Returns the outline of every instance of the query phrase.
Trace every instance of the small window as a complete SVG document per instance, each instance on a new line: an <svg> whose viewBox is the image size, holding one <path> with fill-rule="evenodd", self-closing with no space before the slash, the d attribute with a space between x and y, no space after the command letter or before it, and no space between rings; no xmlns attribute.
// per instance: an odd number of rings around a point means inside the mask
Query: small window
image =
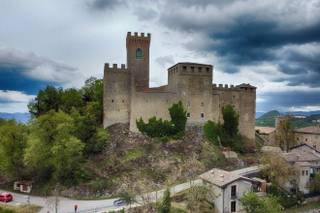
<svg viewBox="0 0 320 213"><path fill-rule="evenodd" d="M305 172L306 176L310 175L308 174L309 172L307 169Z"/></svg>
<svg viewBox="0 0 320 213"><path fill-rule="evenodd" d="M112 99L111 102L114 103L114 99Z"/></svg>
<svg viewBox="0 0 320 213"><path fill-rule="evenodd" d="M201 118L204 118L204 113L201 113Z"/></svg>
<svg viewBox="0 0 320 213"><path fill-rule="evenodd" d="M202 67L198 67L198 71L201 72L202 71Z"/></svg>
<svg viewBox="0 0 320 213"><path fill-rule="evenodd" d="M183 66L183 70L186 71L187 69L187 67L185 66Z"/></svg>
<svg viewBox="0 0 320 213"><path fill-rule="evenodd" d="M189 119L190 117L190 113L188 111L187 116Z"/></svg>
<svg viewBox="0 0 320 213"><path fill-rule="evenodd" d="M306 171L302 170L302 176L304 176L305 172Z"/></svg>
<svg viewBox="0 0 320 213"><path fill-rule="evenodd" d="M299 137L297 137L296 140L299 140Z"/></svg>
<svg viewBox="0 0 320 213"><path fill-rule="evenodd" d="M236 197L236 185L232 185L231 188L231 197Z"/></svg>
<svg viewBox="0 0 320 213"><path fill-rule="evenodd" d="M194 71L194 67L192 65L191 70L193 73Z"/></svg>
<svg viewBox="0 0 320 213"><path fill-rule="evenodd" d="M207 67L206 70L208 72L211 70Z"/></svg>
<svg viewBox="0 0 320 213"><path fill-rule="evenodd" d="M231 212L236 212L236 201L231 201Z"/></svg>
<svg viewBox="0 0 320 213"><path fill-rule="evenodd" d="M201 106L204 106L204 102L201 102Z"/></svg>
<svg viewBox="0 0 320 213"><path fill-rule="evenodd" d="M124 103L124 100L122 100L122 103Z"/></svg>
<svg viewBox="0 0 320 213"><path fill-rule="evenodd" d="M308 141L307 137L305 140L306 141Z"/></svg>
<svg viewBox="0 0 320 213"><path fill-rule="evenodd" d="M142 59L143 57L143 53L141 48L137 48L136 51L136 59Z"/></svg>

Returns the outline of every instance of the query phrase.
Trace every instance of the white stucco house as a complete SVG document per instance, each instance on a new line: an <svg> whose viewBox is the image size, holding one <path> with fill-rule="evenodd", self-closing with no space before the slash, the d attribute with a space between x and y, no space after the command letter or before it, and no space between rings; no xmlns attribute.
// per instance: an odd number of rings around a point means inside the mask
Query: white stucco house
<svg viewBox="0 0 320 213"><path fill-rule="evenodd" d="M289 191L294 191L298 190L306 194L310 193L309 183L312 179L316 173L320 173L320 152L315 148L307 144L300 144L290 149L289 153L284 153L282 154L286 161L295 168L296 172L296 177L293 177L293 180L285 185L285 188Z"/></svg>
<svg viewBox="0 0 320 213"><path fill-rule="evenodd" d="M214 201L216 212L219 213L244 212L241 204L240 199L245 193L252 191L258 191L262 189L261 184L262 184L259 180L242 176L236 173L214 168L214 169L200 175L204 185L206 185L212 188L215 195Z"/></svg>

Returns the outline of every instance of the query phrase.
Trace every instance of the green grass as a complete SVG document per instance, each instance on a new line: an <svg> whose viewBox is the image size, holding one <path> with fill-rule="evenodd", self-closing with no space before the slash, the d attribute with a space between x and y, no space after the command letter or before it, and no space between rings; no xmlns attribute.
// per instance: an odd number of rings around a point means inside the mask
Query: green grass
<svg viewBox="0 0 320 213"><path fill-rule="evenodd" d="M303 212L309 210L320 208L320 202L310 202L312 203L308 203L304 205L297 207L288 209L283 212L287 213L298 213Z"/></svg>
<svg viewBox="0 0 320 213"><path fill-rule="evenodd" d="M124 157L123 156L122 163L124 163L138 159L142 157L143 157L144 153L144 150L142 148L138 148L136 149L128 150Z"/></svg>
<svg viewBox="0 0 320 213"><path fill-rule="evenodd" d="M0 203L0 213L32 213L36 213L40 211L41 207L34 205L27 205L15 206L5 205Z"/></svg>

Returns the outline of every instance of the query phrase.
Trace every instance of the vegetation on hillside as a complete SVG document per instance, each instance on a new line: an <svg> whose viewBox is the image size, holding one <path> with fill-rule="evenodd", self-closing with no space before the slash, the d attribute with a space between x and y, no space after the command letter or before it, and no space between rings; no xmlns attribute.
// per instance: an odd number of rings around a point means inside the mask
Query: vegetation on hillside
<svg viewBox="0 0 320 213"><path fill-rule="evenodd" d="M275 110L273 110L271 111L266 113L256 119L256 126L262 126L275 127L275 119L277 116L284 115L293 115L289 113L282 114L279 112ZM320 114L317 112L313 112L318 114L306 115L304 116L306 117L297 117L293 116L292 123L293 127L296 128L300 128L314 125L316 120L320 120Z"/></svg>
<svg viewBox="0 0 320 213"><path fill-rule="evenodd" d="M263 197L259 197L256 193L252 192L249 192L240 198L240 200L243 206L247 213L278 213L282 212L282 208L278 201L276 197L271 196Z"/></svg>
<svg viewBox="0 0 320 213"><path fill-rule="evenodd" d="M102 128L102 79L89 78L81 89L65 89L48 86L39 92L36 97L28 106L33 119L26 125L20 124L12 120L0 120L0 171L8 181L13 181L19 179L24 179L33 180L37 182L47 182L58 183L66 186L76 184L80 181L86 178L82 169L84 163L91 155L102 152L107 143L108 135L107 131Z"/></svg>
<svg viewBox="0 0 320 213"><path fill-rule="evenodd" d="M239 125L239 114L235 110L233 106L227 104L222 110L223 119L223 123L211 121L207 121L204 126L204 134L208 140L217 146L229 147L233 150L242 153L250 150L248 149L252 149L255 147L249 147L249 141L244 138L244 137L240 135L238 127Z"/></svg>
<svg viewBox="0 0 320 213"><path fill-rule="evenodd" d="M171 119L170 121L166 120L158 119L155 116L149 119L148 123L145 123L142 118L136 121L137 127L138 128L140 132L153 138L157 137L160 138L167 138L171 137L176 138L180 138L184 133L187 120L186 110L185 110L181 101L177 102L179 103L174 103L169 109L168 108Z"/></svg>

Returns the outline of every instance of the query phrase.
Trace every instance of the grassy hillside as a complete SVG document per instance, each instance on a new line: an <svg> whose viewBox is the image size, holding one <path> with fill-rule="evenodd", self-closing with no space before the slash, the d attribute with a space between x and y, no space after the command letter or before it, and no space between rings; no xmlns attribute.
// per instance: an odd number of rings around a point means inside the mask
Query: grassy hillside
<svg viewBox="0 0 320 213"><path fill-rule="evenodd" d="M104 197L117 196L124 192L133 191L138 194L142 191L151 191L157 189L164 188L169 185L186 181L195 176L214 167L229 169L238 168L241 164L239 160L226 160L219 148L204 140L198 129L194 129L187 131L185 136L179 140L172 140L165 142L129 132L127 125L122 125L118 124L108 128L110 135L110 143L103 153L90 158L85 165L87 180L82 183L78 186L71 189L66 189L62 191L62 195L83 198ZM247 162L254 163L250 158ZM248 158L243 157L245 162Z"/></svg>

